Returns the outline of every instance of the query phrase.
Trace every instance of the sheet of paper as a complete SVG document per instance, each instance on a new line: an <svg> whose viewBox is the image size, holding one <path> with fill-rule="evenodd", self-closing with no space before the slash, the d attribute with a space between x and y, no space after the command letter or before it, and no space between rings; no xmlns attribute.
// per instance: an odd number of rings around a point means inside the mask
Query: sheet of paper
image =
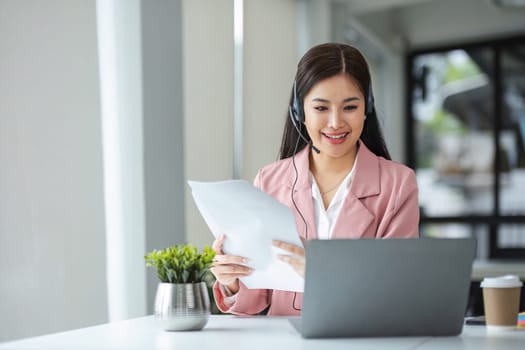
<svg viewBox="0 0 525 350"><path fill-rule="evenodd" d="M290 291L304 291L304 280L287 264L277 259L277 254L287 253L271 245L273 239L280 240L301 246L292 211L286 206L245 180L230 180L217 182L204 182L188 181L191 188L194 200L200 212L211 231L216 238L221 234L226 234L223 250L226 254L243 256L249 259L248 266L254 268L254 272L249 276L240 279L248 288L276 289Z"/></svg>

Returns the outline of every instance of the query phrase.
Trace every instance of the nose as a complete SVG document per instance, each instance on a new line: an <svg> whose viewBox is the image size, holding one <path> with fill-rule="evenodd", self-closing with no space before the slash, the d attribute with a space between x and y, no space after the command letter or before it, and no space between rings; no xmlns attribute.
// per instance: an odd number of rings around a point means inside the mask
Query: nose
<svg viewBox="0 0 525 350"><path fill-rule="evenodd" d="M330 114L328 120L328 127L335 129L342 127L343 123L343 115L341 111L334 109Z"/></svg>

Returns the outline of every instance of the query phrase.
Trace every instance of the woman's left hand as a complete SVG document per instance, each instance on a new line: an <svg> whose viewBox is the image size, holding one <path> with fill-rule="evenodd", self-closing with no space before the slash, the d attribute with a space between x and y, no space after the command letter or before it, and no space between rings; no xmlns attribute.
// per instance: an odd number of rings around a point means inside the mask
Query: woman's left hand
<svg viewBox="0 0 525 350"><path fill-rule="evenodd" d="M281 261L288 263L300 276L304 278L305 264L305 249L296 245L288 243L281 241L275 240L271 242L273 246L280 248L290 253L291 254L279 254L278 257Z"/></svg>

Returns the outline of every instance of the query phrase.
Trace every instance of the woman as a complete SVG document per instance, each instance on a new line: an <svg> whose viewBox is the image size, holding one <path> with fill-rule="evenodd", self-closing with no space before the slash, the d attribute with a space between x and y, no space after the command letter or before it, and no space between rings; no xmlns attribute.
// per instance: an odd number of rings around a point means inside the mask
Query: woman
<svg viewBox="0 0 525 350"><path fill-rule="evenodd" d="M293 209L301 240L315 239L384 238L418 238L419 211L418 206L418 190L414 172L405 166L391 161L379 124L375 110L368 65L358 50L346 44L327 43L312 47L300 60L292 90L289 111L286 121L280 151L280 160L261 169L253 184ZM225 236L221 236L212 245L217 254L212 270L217 280L214 286L214 296L220 311L244 315L264 313L271 315L300 315L302 300L302 293L273 290L248 289L239 281L239 277L248 276L252 271L243 257L223 254L222 247ZM273 243L290 253L279 257L290 265L304 277L305 256L304 248L278 241Z"/></svg>

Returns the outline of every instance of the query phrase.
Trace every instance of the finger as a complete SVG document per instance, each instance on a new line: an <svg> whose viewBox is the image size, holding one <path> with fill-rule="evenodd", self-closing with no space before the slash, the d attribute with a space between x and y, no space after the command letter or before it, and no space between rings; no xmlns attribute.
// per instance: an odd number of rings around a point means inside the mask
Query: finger
<svg viewBox="0 0 525 350"><path fill-rule="evenodd" d="M293 254L303 257L305 256L304 248L296 245L281 241L277 240L273 240L272 243L275 246L285 250Z"/></svg>
<svg viewBox="0 0 525 350"><path fill-rule="evenodd" d="M246 258L241 256L229 255L216 255L213 260L213 265L230 264L245 265L250 261Z"/></svg>
<svg viewBox="0 0 525 350"><path fill-rule="evenodd" d="M244 265L236 264L230 264L212 263L211 268L214 268L220 270L218 271L222 271L229 272L227 271L236 272L252 271L254 270L252 267Z"/></svg>
<svg viewBox="0 0 525 350"><path fill-rule="evenodd" d="M254 270L246 266L234 265L220 265L211 267L210 271L219 279L228 279L250 275Z"/></svg>
<svg viewBox="0 0 525 350"><path fill-rule="evenodd" d="M216 253L217 254L224 254L222 248L225 239L225 235L223 234L222 234L213 242L212 247L212 248Z"/></svg>
<svg viewBox="0 0 525 350"><path fill-rule="evenodd" d="M300 276L304 278L305 264L305 260L301 258L295 258L291 256L287 255L279 255L278 258L282 261L289 264Z"/></svg>
<svg viewBox="0 0 525 350"><path fill-rule="evenodd" d="M233 269L229 268L223 270L221 265L216 267L212 267L211 270L215 276L220 277L227 277L225 276L234 277L238 277L247 276L252 274L253 270L249 269L245 269L239 268Z"/></svg>
<svg viewBox="0 0 525 350"><path fill-rule="evenodd" d="M280 254L282 255L278 255L279 260L280 260L289 264L293 266L293 267L297 267L304 266L305 262L306 261L302 258L299 258L288 255Z"/></svg>

